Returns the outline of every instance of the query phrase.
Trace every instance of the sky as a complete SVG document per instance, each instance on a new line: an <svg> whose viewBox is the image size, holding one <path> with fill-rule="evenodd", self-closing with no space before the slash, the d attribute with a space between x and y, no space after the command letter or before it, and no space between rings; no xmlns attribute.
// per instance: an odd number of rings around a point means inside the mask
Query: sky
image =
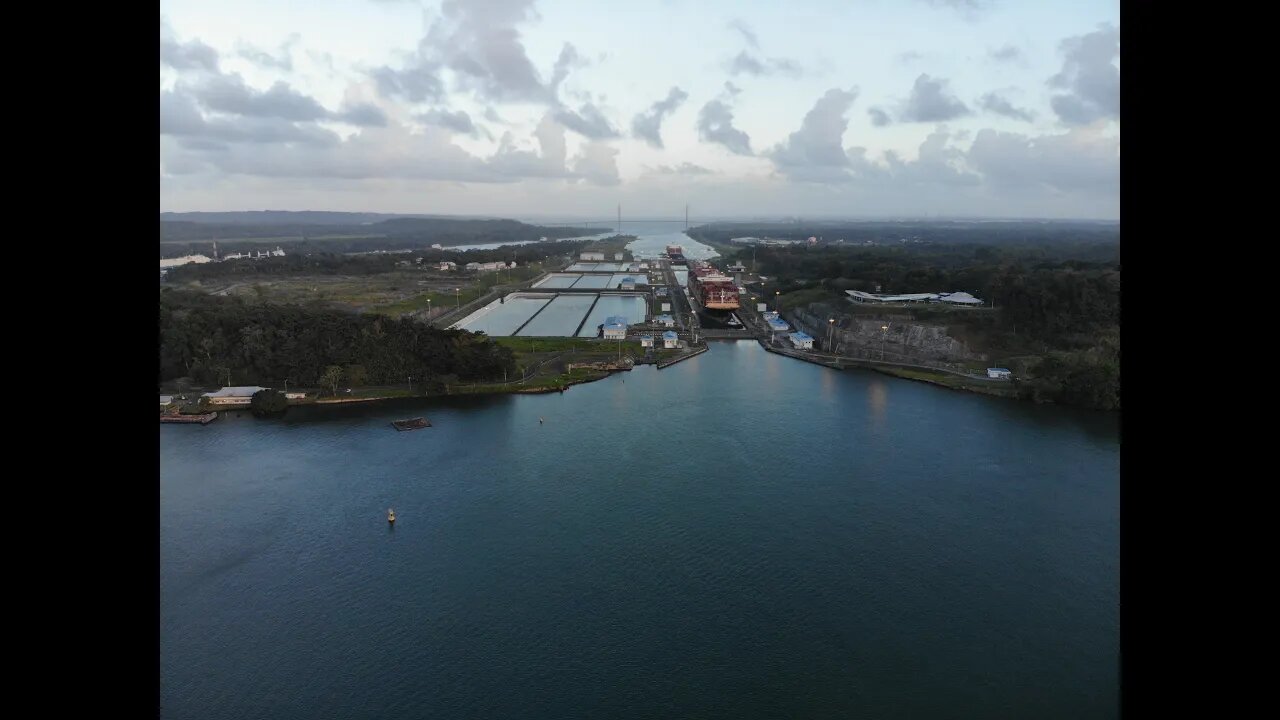
<svg viewBox="0 0 1280 720"><path fill-rule="evenodd" d="M619 203L628 217L697 217L916 217L1119 218L1119 3L1088 0L792 0L786 3L673 0L623 3L576 0L163 0L160 4L160 211L312 210L463 215L613 217Z"/></svg>

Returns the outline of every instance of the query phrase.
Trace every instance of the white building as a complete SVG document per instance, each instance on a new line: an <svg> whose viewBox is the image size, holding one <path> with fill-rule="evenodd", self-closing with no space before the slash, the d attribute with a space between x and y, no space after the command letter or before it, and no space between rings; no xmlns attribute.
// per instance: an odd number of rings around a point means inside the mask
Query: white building
<svg viewBox="0 0 1280 720"><path fill-rule="evenodd" d="M164 258L160 259L160 268L164 269L193 263L200 264L212 262L212 259L202 254L184 256L177 258Z"/></svg>
<svg viewBox="0 0 1280 720"><path fill-rule="evenodd" d="M617 261L623 261L625 256L624 253L619 252L614 254L614 260Z"/></svg>
<svg viewBox="0 0 1280 720"><path fill-rule="evenodd" d="M663 342L663 347L667 349L679 348L679 341L677 333L673 331L667 331L662 334Z"/></svg>
<svg viewBox="0 0 1280 720"><path fill-rule="evenodd" d="M965 292L933 293L918 293L891 295L871 293L855 290L849 290L845 292L854 302L869 303L899 303L940 302L958 305L973 306L981 306L984 302Z"/></svg>
<svg viewBox="0 0 1280 720"><path fill-rule="evenodd" d="M580 259L584 261L605 261L605 256L603 252L585 251L580 253Z"/></svg>
<svg viewBox="0 0 1280 720"><path fill-rule="evenodd" d="M802 331L789 334L791 335L789 336L794 348L798 349L811 350L813 347L813 338Z"/></svg>
<svg viewBox="0 0 1280 720"><path fill-rule="evenodd" d="M994 379L1002 379L1007 380L1012 378L1012 374L1010 370L1003 368L988 368L987 373L988 377Z"/></svg>
<svg viewBox="0 0 1280 720"><path fill-rule="evenodd" d="M675 327L675 321L673 317L669 315L663 314L655 318L655 322L666 327Z"/></svg>
<svg viewBox="0 0 1280 720"><path fill-rule="evenodd" d="M266 389L260 386L236 386L234 387L224 387L215 393L203 393L202 397L209 398L212 405L219 406L249 406L253 395L258 391Z"/></svg>
<svg viewBox="0 0 1280 720"><path fill-rule="evenodd" d="M159 395L160 403L160 408L165 408L173 402L173 395Z"/></svg>
<svg viewBox="0 0 1280 720"><path fill-rule="evenodd" d="M457 266L455 262L449 261L443 261L439 263L439 270L444 271L452 271L456 270Z"/></svg>
<svg viewBox="0 0 1280 720"><path fill-rule="evenodd" d="M646 348L654 346L654 336L647 334L645 335L641 335L640 339L641 341L641 346Z"/></svg>
<svg viewBox="0 0 1280 720"><path fill-rule="evenodd" d="M636 278L628 276L622 279L619 287L623 290L634 290L636 285Z"/></svg>
<svg viewBox="0 0 1280 720"><path fill-rule="evenodd" d="M767 321L772 332L787 332L790 330L790 326L784 321L779 318L774 318Z"/></svg>
<svg viewBox="0 0 1280 720"><path fill-rule="evenodd" d="M606 319L603 329L603 335L604 339L621 340L626 338L627 326L626 318L619 316L611 316Z"/></svg>

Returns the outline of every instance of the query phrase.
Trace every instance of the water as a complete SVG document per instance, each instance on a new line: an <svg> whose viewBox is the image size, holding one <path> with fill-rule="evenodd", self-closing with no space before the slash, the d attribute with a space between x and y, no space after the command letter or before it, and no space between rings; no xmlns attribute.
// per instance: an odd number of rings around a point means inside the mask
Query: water
<svg viewBox="0 0 1280 720"><path fill-rule="evenodd" d="M598 333L597 327L604 323L607 318L613 316L623 316L629 325L643 323L646 317L647 301L643 296L626 294L602 295L591 311L577 336L584 337L595 337Z"/></svg>
<svg viewBox="0 0 1280 720"><path fill-rule="evenodd" d="M694 240L681 231L672 232L670 224L647 224L640 222L630 226L624 223L624 231L631 234L636 234L640 237L625 246L636 258L656 258L666 251L667 245L681 245L686 258L707 260L718 256L717 252L711 247Z"/></svg>
<svg viewBox="0 0 1280 720"><path fill-rule="evenodd" d="M622 282L624 278L630 278L638 285L648 285L648 276L646 270L634 273L626 273L616 274L611 277L609 287L616 287Z"/></svg>
<svg viewBox="0 0 1280 720"><path fill-rule="evenodd" d="M534 297L509 295L504 299L495 300L466 318L455 326L475 332L483 332L491 336L509 336L543 306L552 300L552 295Z"/></svg>
<svg viewBox="0 0 1280 720"><path fill-rule="evenodd" d="M520 336L544 337L549 336L570 337L574 335L587 312L598 297L594 294L563 294L558 296L516 334Z"/></svg>
<svg viewBox="0 0 1280 720"><path fill-rule="evenodd" d="M746 343L713 343L709 353L660 371L649 366L560 394L407 401L398 406L295 409L279 422L227 416L207 426L160 425L160 715L166 719L461 718L1113 718L1118 716L1118 446L1116 417L961 393L862 371L838 372L772 354ZM436 423L431 429L397 433L388 422L421 414ZM384 521L388 506L398 513L394 531Z"/></svg>
<svg viewBox="0 0 1280 720"><path fill-rule="evenodd" d="M609 286L611 276L607 275L583 275L571 286L576 289L603 289Z"/></svg>
<svg viewBox="0 0 1280 720"><path fill-rule="evenodd" d="M533 287L543 289L549 289L566 288L570 287L583 276L576 274L553 274L548 277L538 282L534 283Z"/></svg>

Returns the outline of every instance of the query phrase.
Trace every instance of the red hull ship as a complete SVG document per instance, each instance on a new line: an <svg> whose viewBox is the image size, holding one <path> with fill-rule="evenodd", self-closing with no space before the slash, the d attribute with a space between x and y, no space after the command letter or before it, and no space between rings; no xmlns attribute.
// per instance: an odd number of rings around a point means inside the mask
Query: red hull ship
<svg viewBox="0 0 1280 720"><path fill-rule="evenodd" d="M731 278L721 274L719 270L707 263L699 261L691 261L689 265L688 290L706 310L729 311L738 309L740 305L738 289Z"/></svg>

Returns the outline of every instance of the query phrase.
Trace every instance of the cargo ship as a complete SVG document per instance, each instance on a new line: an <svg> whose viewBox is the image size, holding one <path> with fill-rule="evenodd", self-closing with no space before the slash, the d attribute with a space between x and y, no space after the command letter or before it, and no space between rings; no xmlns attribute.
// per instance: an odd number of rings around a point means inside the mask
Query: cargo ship
<svg viewBox="0 0 1280 720"><path fill-rule="evenodd" d="M693 261L689 264L688 287L689 292L706 311L714 311L718 316L740 308L739 292L733 280L708 263L700 261Z"/></svg>
<svg viewBox="0 0 1280 720"><path fill-rule="evenodd" d="M685 262L682 245L668 245L666 248L666 254L667 256L673 264L683 262Z"/></svg>

